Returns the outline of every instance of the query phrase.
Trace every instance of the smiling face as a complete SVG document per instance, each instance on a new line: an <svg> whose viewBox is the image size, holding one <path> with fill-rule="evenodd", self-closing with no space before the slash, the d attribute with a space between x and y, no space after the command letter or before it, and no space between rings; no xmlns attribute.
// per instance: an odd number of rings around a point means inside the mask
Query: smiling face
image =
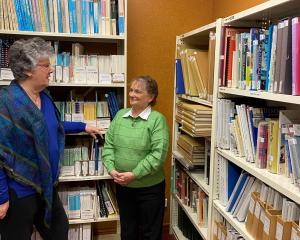
<svg viewBox="0 0 300 240"><path fill-rule="evenodd" d="M143 110L147 108L152 101L154 97L148 93L146 89L145 84L139 81L133 81L130 88L129 93L129 101L132 108L138 110Z"/></svg>
<svg viewBox="0 0 300 240"><path fill-rule="evenodd" d="M50 75L53 71L54 70L50 63L49 58L44 58L39 60L36 66L33 70L28 73L30 82L32 86L37 89L42 89L46 88L49 84L49 79Z"/></svg>

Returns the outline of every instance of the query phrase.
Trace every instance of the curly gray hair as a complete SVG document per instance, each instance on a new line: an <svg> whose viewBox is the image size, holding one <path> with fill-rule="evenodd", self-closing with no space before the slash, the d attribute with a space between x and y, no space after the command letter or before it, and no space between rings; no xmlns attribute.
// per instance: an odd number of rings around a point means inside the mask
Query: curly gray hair
<svg viewBox="0 0 300 240"><path fill-rule="evenodd" d="M39 37L35 37L27 40L22 39L15 41L9 49L8 54L9 65L11 69L16 80L24 80L28 77L25 72L28 71L32 71L36 66L38 62L41 58L47 58L50 54L54 52L53 48L50 43Z"/></svg>
<svg viewBox="0 0 300 240"><path fill-rule="evenodd" d="M152 96L153 98L153 99L150 104L152 106L154 106L156 103L156 99L158 95L158 86L156 80L149 76L139 76L132 79L131 84L136 81L136 82L140 82L143 83L148 94Z"/></svg>

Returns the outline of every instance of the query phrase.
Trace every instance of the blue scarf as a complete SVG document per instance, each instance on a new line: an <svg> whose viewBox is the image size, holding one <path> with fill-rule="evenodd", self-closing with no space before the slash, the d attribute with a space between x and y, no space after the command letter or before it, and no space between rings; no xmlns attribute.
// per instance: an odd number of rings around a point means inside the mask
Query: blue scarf
<svg viewBox="0 0 300 240"><path fill-rule="evenodd" d="M51 165L49 160L48 143L48 131L46 123L42 113L34 104L22 88L15 80L10 85L1 89L0 93L0 167L4 168L8 176L21 183L31 186L42 196L45 201L45 214L44 219L46 227L50 227L52 218L51 214L52 210L53 188ZM64 145L65 140L63 127L60 118L58 110L56 108L56 114L59 124L58 142L59 150L59 160L62 162ZM44 92L50 97L46 91Z"/></svg>

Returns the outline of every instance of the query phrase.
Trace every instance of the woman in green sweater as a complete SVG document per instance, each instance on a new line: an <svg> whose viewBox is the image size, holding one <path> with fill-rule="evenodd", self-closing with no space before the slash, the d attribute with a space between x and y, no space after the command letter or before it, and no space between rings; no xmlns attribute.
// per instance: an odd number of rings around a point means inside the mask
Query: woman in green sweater
<svg viewBox="0 0 300 240"><path fill-rule="evenodd" d="M123 109L118 112L111 124L105 136L105 143L102 157L104 164L116 183L116 195L119 207L121 227L121 240L135 240L139 239L148 240L161 240L164 209L165 189L165 183L163 169L163 164L167 156L169 140L169 130L164 116L151 108L155 103L158 93L158 89L156 81L148 76L141 76L133 79L129 92L130 109Z"/></svg>

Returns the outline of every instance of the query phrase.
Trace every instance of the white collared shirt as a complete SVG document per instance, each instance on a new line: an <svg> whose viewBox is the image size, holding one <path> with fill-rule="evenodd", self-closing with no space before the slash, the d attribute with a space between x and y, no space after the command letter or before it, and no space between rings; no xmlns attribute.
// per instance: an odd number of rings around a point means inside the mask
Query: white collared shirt
<svg viewBox="0 0 300 240"><path fill-rule="evenodd" d="M151 106L148 106L145 110L141 112L138 116L139 117L145 120L147 120L150 114L152 109ZM132 107L130 110L123 115L123 117L129 117L129 116L133 117L132 114Z"/></svg>

